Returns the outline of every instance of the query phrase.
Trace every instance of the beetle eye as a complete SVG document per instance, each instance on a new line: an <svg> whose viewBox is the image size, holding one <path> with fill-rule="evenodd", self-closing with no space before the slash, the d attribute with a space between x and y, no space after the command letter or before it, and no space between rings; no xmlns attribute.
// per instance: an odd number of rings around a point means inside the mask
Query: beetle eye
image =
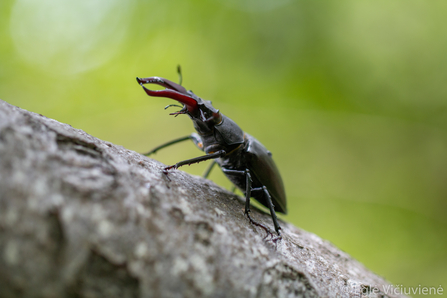
<svg viewBox="0 0 447 298"><path fill-rule="evenodd" d="M220 124L222 121L222 116L220 112L219 111L218 109L216 113L213 113L213 117L215 120L216 124Z"/></svg>
<svg viewBox="0 0 447 298"><path fill-rule="evenodd" d="M213 112L211 118L210 116L209 121L213 123L215 125L220 124L222 121L222 116L218 110L217 112Z"/></svg>

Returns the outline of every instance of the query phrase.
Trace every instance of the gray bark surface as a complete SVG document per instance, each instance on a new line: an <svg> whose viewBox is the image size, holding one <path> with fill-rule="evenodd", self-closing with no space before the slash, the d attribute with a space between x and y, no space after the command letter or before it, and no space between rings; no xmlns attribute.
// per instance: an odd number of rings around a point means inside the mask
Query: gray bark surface
<svg viewBox="0 0 447 298"><path fill-rule="evenodd" d="M327 241L282 221L283 239L275 243L261 229L251 225L244 215L244 204L241 198L207 180L177 170L169 174L170 181L163 175L161 163L119 146L98 139L68 125L18 108L0 100L0 297L268 297L397 297L387 282ZM261 223L272 228L271 216L253 208L252 217Z"/></svg>

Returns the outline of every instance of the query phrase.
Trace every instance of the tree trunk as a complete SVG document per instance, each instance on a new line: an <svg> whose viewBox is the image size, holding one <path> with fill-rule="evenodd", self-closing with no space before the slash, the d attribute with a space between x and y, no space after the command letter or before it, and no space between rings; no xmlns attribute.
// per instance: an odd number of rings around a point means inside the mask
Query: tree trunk
<svg viewBox="0 0 447 298"><path fill-rule="evenodd" d="M170 182L162 172L162 164L119 146L97 139L78 129L10 105L0 100L0 297L268 297L322 297L401 296L385 280L372 273L344 252L317 236L281 221L283 239L275 243L263 230L252 225L244 215L244 204L241 198L221 188L210 181L177 170L169 174ZM269 215L254 209L251 215L259 222L270 227L272 223Z"/></svg>

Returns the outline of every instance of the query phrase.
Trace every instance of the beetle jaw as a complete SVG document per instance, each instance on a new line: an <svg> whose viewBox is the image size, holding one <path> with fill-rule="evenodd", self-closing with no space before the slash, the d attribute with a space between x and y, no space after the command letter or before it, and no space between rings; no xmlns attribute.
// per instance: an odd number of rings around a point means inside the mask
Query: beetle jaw
<svg viewBox="0 0 447 298"><path fill-rule="evenodd" d="M173 82L163 78L157 77L140 78L136 77L137 81L144 90L147 95L154 97L165 97L173 99L183 104L184 106L180 111L169 114L171 115L188 114L193 118L204 123L205 124L210 127L221 123L222 119L220 112L213 107L210 101L203 100L190 91L188 91L183 87ZM163 90L151 90L145 87L144 84L157 84L166 88Z"/></svg>
<svg viewBox="0 0 447 298"><path fill-rule="evenodd" d="M198 109L198 103L196 99L191 96L185 88L171 81L159 77L137 78L136 79L140 86L143 88L147 95L154 97L165 97L170 98L176 100L184 105L189 113L195 114ZM163 90L151 90L145 87L144 84L157 84L166 88Z"/></svg>

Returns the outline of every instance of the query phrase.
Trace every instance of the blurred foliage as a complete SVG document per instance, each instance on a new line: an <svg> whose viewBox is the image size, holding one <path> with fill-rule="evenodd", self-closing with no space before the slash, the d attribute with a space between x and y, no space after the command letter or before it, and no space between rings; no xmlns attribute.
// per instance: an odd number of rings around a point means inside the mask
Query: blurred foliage
<svg viewBox="0 0 447 298"><path fill-rule="evenodd" d="M142 152L168 140L188 134L193 130L188 117L170 117L162 108L172 100L147 97L135 81L135 77L158 76L177 81L176 66L182 64L184 86L204 98L213 100L214 105L266 145L273 153L285 181L289 204L289 215L283 218L332 242L393 283L406 286L446 286L447 274L447 154L447 33L447 2L438 0L355 1L229 0L192 1L96 0L63 1L1 0L0 5L0 98L10 103L72 125L102 139ZM156 158L168 164L200 154L192 144L181 144L157 154ZM225 188L231 185L218 170L210 177ZM198 165L183 170L199 175L207 165Z"/></svg>

